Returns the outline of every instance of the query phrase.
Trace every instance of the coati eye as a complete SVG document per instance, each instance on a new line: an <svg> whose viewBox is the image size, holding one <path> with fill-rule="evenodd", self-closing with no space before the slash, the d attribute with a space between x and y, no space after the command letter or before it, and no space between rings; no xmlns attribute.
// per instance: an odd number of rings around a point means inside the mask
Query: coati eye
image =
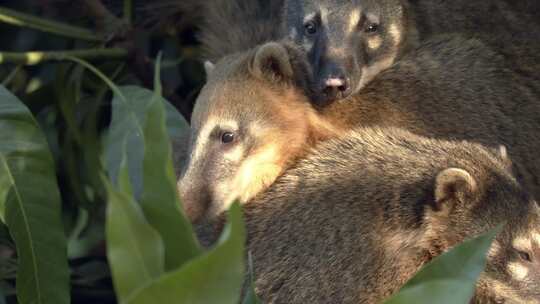
<svg viewBox="0 0 540 304"><path fill-rule="evenodd" d="M235 138L234 134L231 132L224 132L221 136L221 142L225 144L233 142Z"/></svg>
<svg viewBox="0 0 540 304"><path fill-rule="evenodd" d="M531 256L528 252L522 251L517 251L520 258L522 260L526 262L532 262L532 260Z"/></svg>
<svg viewBox="0 0 540 304"><path fill-rule="evenodd" d="M369 23L365 30L366 33L374 33L378 31L379 27L379 25L374 23L371 23L370 25Z"/></svg>
<svg viewBox="0 0 540 304"><path fill-rule="evenodd" d="M304 25L304 29L305 31L308 35L312 35L316 33L317 31L317 26L315 22L313 21L309 21Z"/></svg>

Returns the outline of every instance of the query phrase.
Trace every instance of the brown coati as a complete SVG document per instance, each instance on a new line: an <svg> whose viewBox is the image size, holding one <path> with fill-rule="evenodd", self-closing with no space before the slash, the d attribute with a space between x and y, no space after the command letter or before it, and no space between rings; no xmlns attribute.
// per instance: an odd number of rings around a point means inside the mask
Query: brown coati
<svg viewBox="0 0 540 304"><path fill-rule="evenodd" d="M487 266L477 285L475 303L540 303L540 209L512 175L506 155L469 142L429 139L395 128L360 128L322 143L278 178L274 184L243 206L248 234L248 248L253 261L256 291L264 303L380 303L400 288L424 264L457 244L506 222L505 228L497 237L489 252Z"/></svg>
<svg viewBox="0 0 540 304"><path fill-rule="evenodd" d="M423 136L451 140L467 140L493 147L503 145L507 147L510 157L514 160L517 177L536 198L540 196L540 87L540 83L508 69L503 58L476 40L452 36L445 36L426 42L414 54L408 55L380 75L363 90L344 101L339 101L317 110L299 88L304 85L300 80L306 79L304 58L293 45L272 42L243 53L227 56L211 69L208 80L197 100L192 118L192 133L188 159L178 184L188 212L193 220L214 215L227 208L234 199L245 202L270 185L285 170L319 141L337 136L344 131L359 126L399 127Z"/></svg>
<svg viewBox="0 0 540 304"><path fill-rule="evenodd" d="M460 33L470 38L477 38L504 54L527 64L527 59L538 60L522 54L521 45L540 40L540 2L535 0L520 0L511 2L506 0L457 0L453 1L431 0L351 0L347 1L327 0L215 0L201 2L197 11L204 16L200 29L201 40L208 59L214 61L227 54L245 50L265 41L288 38L304 49L311 68L313 101L323 105L357 92L373 79L377 74L390 66L404 54L416 47L419 42L438 34L449 33ZM532 53L537 55L539 47Z"/></svg>

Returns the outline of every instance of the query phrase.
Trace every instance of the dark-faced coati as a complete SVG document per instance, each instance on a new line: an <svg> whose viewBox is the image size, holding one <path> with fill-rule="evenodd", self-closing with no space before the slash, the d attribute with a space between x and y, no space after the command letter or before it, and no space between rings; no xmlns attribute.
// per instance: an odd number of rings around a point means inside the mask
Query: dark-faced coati
<svg viewBox="0 0 540 304"><path fill-rule="evenodd" d="M400 288L424 264L457 244L506 222L504 229L497 237L489 253L487 267L477 285L476 303L540 303L540 207L522 188L512 174L507 156L479 145L463 141L447 141L425 138L394 128L360 128L320 144L305 157L288 170L269 188L244 205L249 251L253 260L256 291L265 303L380 303Z"/></svg>
<svg viewBox="0 0 540 304"><path fill-rule="evenodd" d="M515 44L521 45L540 39L540 4L534 0L517 0L518 4L513 5L503 0L468 0L446 1L420 0L352 0L348 1L330 0L285 0L284 20L286 36L305 48L313 70L315 101L329 102L342 98L359 91L380 72L389 67L405 53L417 46L419 42L439 34L459 33L469 38L479 39L491 47L508 55L521 56L521 51Z"/></svg>
<svg viewBox="0 0 540 304"><path fill-rule="evenodd" d="M329 0L215 0L201 2L197 10L204 17L200 27L200 36L207 58L214 61L227 54L248 49L266 41L287 38L305 49L313 80L310 89L313 94L312 101L323 105L348 96L360 90L380 72L389 67L405 53L415 48L419 42L438 34L449 33L459 33L471 38L477 38L505 55L526 62L531 58L522 54L521 45L540 40L540 2L535 0L520 0L512 2L504 0L457 0L453 1L415 0L351 0L347 1ZM538 53L539 46L533 53Z"/></svg>
<svg viewBox="0 0 540 304"><path fill-rule="evenodd" d="M227 209L229 204L235 199L245 202L267 187L289 166L319 141L339 135L344 131L359 126L399 127L427 137L473 141L489 146L505 145L515 164L517 177L536 198L540 193L540 160L538 152L540 148L540 84L508 68L503 58L476 40L450 36L445 36L426 42L413 54L408 55L384 72L361 91L344 101L339 101L320 109L314 108L302 90L305 73L303 57L293 45L272 42L246 52L226 57L215 66L195 105L192 121L190 156L179 182L179 188L189 214L195 219Z"/></svg>

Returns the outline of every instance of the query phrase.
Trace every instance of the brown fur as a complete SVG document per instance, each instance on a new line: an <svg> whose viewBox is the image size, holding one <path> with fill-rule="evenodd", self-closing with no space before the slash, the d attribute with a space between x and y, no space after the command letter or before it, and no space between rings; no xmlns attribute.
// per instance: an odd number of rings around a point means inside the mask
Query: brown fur
<svg viewBox="0 0 540 304"><path fill-rule="evenodd" d="M319 141L339 135L341 131L337 124L331 124L321 117L303 94L294 78L303 71L302 65L292 56L296 51L285 49L281 44L270 43L249 52L249 56L237 55L226 58L211 71L209 79L197 101L192 119L192 139L189 161L179 181L179 188L182 195L186 212L193 221L225 210L232 201L236 199L245 202L270 185L293 161L304 155L311 146ZM221 144L215 134L225 131L235 132L238 140L230 144ZM288 71L289 67L294 69L293 75Z"/></svg>
<svg viewBox="0 0 540 304"><path fill-rule="evenodd" d="M379 303L396 291L424 264L442 252L505 221L507 225L494 244L488 262L487 270L478 284L477 299L504 300L508 303L540 303L540 279L535 272L540 263L537 259L530 263L520 260L518 250L525 250L529 254L535 254L539 244L533 244L535 237L540 231L540 210L536 202L530 199L507 168L506 160L481 146L466 142L451 142L424 138L398 129L366 129L356 130L340 138L323 143L277 180L271 187L244 206L248 235L248 248L253 258L257 292L265 303ZM529 272L525 276L516 278L509 265L518 265ZM531 245L526 248L514 248L518 239Z"/></svg>
<svg viewBox="0 0 540 304"><path fill-rule="evenodd" d="M478 39L518 60L521 56L520 47L515 47L516 43L521 44L540 39L540 2L536 0L520 0L516 1L504 0L456 0L452 1L438 0L411 0L401 2L408 11L411 20L401 32L416 32L409 37L414 40L403 44L405 49L412 45L418 45L418 37L423 41L439 34L457 33ZM187 15L201 16L203 21L200 26L200 39L205 51L204 58L215 62L226 55L246 50L268 41L280 39L286 36L285 31L282 27L283 19L282 12L285 0L216 0L202 1L184 0L179 3L177 9Z"/></svg>
<svg viewBox="0 0 540 304"><path fill-rule="evenodd" d="M464 39L457 37L450 36L434 39L426 43L412 54L382 74L362 91L345 102L337 102L321 110L323 115L329 119L352 126L357 125L381 125L402 127L424 136L451 139L463 139L475 141L490 146L503 145L507 147L511 158L515 161L519 178L536 196L540 195L540 160L537 152L540 148L540 83L538 79L540 72L540 61L530 62L526 69L537 72L533 75L516 71L517 67L511 66L497 53L491 51L481 43L473 39Z"/></svg>
<svg viewBox="0 0 540 304"><path fill-rule="evenodd" d="M288 52L271 52L265 62L269 63L264 69L267 76L262 78L259 73L252 74L252 66L257 53L268 48L279 48L280 44L272 43L260 47L248 52L228 57L217 65L197 102L192 122L194 130L192 155L199 154L200 158L189 163L178 185L187 205L202 208L195 218L207 216L226 208L232 200L239 197L244 203L258 191L262 191L274 179L319 140L337 135L343 130L361 126L390 126L403 128L423 136L447 139L469 140L495 148L504 145L515 164L517 177L535 196L540 195L540 160L537 153L540 149L540 83L509 68L504 59L476 40L449 36L431 40L384 73L359 93L345 101L340 101L316 111L298 88L299 84L283 78L279 70L280 65L272 62L289 60L297 78L305 80L302 57L294 47L281 44ZM269 132L253 135L237 144L243 152L241 158L234 163L223 161L224 153L196 143L207 140L201 130L213 124L218 127L221 120L231 121L248 131L262 127ZM255 178L248 178L254 187L246 186L247 197L232 181L239 175L248 176L242 164L258 157L265 150L248 148L268 143L267 138L281 142L272 144L274 154L281 155L272 164L270 178L257 166L251 166ZM238 194L224 198L230 189L239 190ZM216 181L209 177L208 172L216 173ZM199 196L207 189L211 196ZM306 134L322 134L317 136L306 136Z"/></svg>

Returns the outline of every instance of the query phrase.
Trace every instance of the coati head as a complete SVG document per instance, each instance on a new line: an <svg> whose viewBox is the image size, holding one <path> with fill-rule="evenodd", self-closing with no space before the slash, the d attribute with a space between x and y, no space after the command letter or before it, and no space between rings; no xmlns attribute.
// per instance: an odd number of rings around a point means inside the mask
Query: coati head
<svg viewBox="0 0 540 304"><path fill-rule="evenodd" d="M493 228L500 223L505 223L503 230L496 238L489 251L486 268L478 281L474 303L540 303L540 208L537 202L526 193L511 174L509 161L505 160L506 168L485 168L474 172L456 168L451 168L441 171L435 179L434 203L426 212L426 225L429 236L429 248L447 249L468 238ZM501 161L492 163L496 166Z"/></svg>
<svg viewBox="0 0 540 304"><path fill-rule="evenodd" d="M224 210L235 200L245 202L268 186L279 176L292 160L304 153L309 146L338 132L336 128L322 120L304 95L301 87L305 85L307 64L302 64L302 54L292 46L270 42L248 52L227 56L215 65L208 62L205 65L209 77L196 102L191 121L191 134L189 159L182 173L178 185L186 213L192 221L217 214Z"/></svg>
<svg viewBox="0 0 540 304"><path fill-rule="evenodd" d="M284 25L288 37L305 50L312 69L314 81L310 88L312 92L314 101L320 104L325 104L345 97L359 90L381 71L391 66L404 51L416 43L416 30L412 25L404 1L400 0L353 0L349 1L327 0L285 0Z"/></svg>

